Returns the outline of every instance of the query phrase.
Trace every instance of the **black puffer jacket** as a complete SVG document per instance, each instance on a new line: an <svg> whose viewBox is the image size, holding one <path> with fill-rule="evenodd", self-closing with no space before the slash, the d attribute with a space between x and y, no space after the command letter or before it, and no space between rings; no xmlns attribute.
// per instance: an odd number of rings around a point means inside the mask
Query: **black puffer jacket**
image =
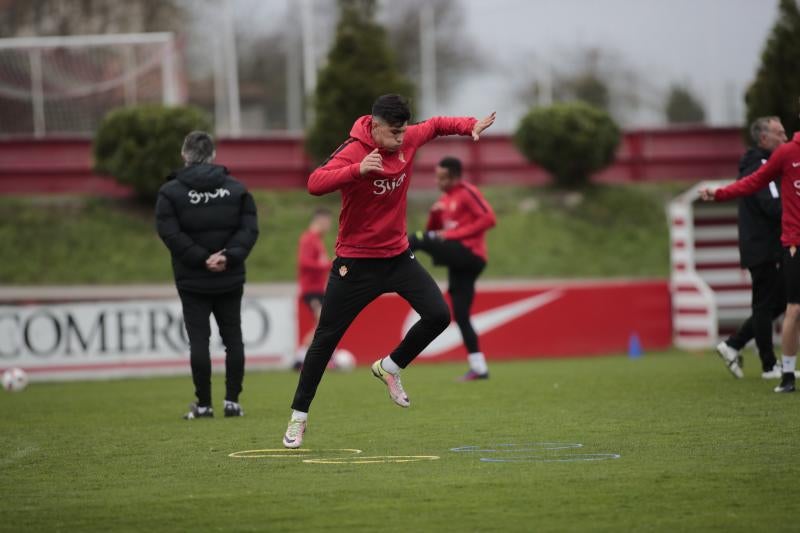
<svg viewBox="0 0 800 533"><path fill-rule="evenodd" d="M753 195L741 198L738 204L738 222L740 257L741 266L745 268L753 267L763 263L779 261L781 256L781 216L780 181L774 184L764 188ZM747 176L756 171L770 156L771 152L754 146L748 150L739 162L739 178Z"/></svg>
<svg viewBox="0 0 800 533"><path fill-rule="evenodd" d="M176 171L160 189L156 205L156 223L158 234L171 252L173 269L177 287L182 290L205 293L221 293L240 288L245 282L245 261L258 237L257 215L254 200L243 184L232 178L225 167L209 164L195 164ZM227 268L222 272L210 272L204 263L210 255L223 249L227 259Z"/></svg>

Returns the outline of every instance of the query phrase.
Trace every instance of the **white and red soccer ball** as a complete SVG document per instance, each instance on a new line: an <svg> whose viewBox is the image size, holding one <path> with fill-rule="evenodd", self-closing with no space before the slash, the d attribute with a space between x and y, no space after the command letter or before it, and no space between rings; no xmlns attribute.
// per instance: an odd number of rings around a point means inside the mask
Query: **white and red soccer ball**
<svg viewBox="0 0 800 533"><path fill-rule="evenodd" d="M345 349L337 349L334 353L331 359L331 366L333 369L345 372L351 372L356 366L356 359L353 353Z"/></svg>
<svg viewBox="0 0 800 533"><path fill-rule="evenodd" d="M27 387L29 380L26 372L20 368L11 368L4 371L2 375L2 385L4 390L11 392L18 392L23 390Z"/></svg>

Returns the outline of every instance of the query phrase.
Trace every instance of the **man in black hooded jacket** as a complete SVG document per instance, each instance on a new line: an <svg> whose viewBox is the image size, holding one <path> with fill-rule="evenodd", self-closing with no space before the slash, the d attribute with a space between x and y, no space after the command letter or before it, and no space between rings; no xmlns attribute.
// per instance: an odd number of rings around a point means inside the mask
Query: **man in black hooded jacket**
<svg viewBox="0 0 800 533"><path fill-rule="evenodd" d="M762 379L781 379L781 366L776 359L773 346L773 320L785 311L786 301L781 263L782 251L780 239L781 233L781 204L779 184L773 183L749 197L740 198L738 208L738 234L741 266L750 270L752 282L752 314L734 334L717 346L717 351L732 374L738 378L743 377L741 356L739 352L754 337L762 366ZM769 159L771 153L788 139L779 117L760 117L753 122L750 131L754 144L739 161L739 178L750 175Z"/></svg>
<svg viewBox="0 0 800 533"><path fill-rule="evenodd" d="M223 412L226 417L244 415L239 402L244 373L244 350L241 328L241 304L245 279L245 261L258 237L257 214L253 198L244 186L230 175L225 167L212 164L216 154L212 137L205 132L193 131L185 138L181 152L186 166L173 173L159 191L156 207L156 222L158 234L170 251L176 284L182 304L184 320L189 340L191 367L197 400L183 418L213 417L211 394L211 363L209 350L210 328L209 315L214 314L226 351L226 393Z"/></svg>

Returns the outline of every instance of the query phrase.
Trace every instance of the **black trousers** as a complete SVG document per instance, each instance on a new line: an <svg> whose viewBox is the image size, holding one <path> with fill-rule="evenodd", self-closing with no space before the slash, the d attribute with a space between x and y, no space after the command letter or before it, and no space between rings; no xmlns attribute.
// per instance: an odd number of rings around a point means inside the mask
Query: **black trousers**
<svg viewBox="0 0 800 533"><path fill-rule="evenodd" d="M211 406L211 363L209 345L211 331L209 317L213 313L226 349L226 400L237 402L242 389L245 361L244 348L241 329L241 304L243 293L243 287L234 291L220 294L205 294L178 290L182 304L184 321L190 344L190 358L192 375L199 406Z"/></svg>
<svg viewBox="0 0 800 533"><path fill-rule="evenodd" d="M385 259L361 258L336 258L333 263L324 299L319 323L307 352L292 405L295 410L307 412L333 352L345 332L357 315L371 302L382 294L395 292L405 299L420 316L420 320L409 330L405 337L389 356L403 369L447 327L450 321L449 309L437 285L428 272L419 264L411 251L407 251L397 256Z"/></svg>
<svg viewBox="0 0 800 533"><path fill-rule="evenodd" d="M430 254L435 264L448 267L448 289L451 299L454 318L460 330L465 347L468 353L475 353L480 351L478 338L470 319L471 308L475 294L475 282L486 266L486 262L471 251L458 241L451 240L431 239L426 235L421 239L411 234L409 241L412 250L422 250Z"/></svg>
<svg viewBox="0 0 800 533"><path fill-rule="evenodd" d="M730 346L739 351L754 337L764 372L771 370L777 361L774 353L773 338L773 321L785 311L786 303L784 276L779 262L768 262L749 268L752 280L752 314L726 342Z"/></svg>

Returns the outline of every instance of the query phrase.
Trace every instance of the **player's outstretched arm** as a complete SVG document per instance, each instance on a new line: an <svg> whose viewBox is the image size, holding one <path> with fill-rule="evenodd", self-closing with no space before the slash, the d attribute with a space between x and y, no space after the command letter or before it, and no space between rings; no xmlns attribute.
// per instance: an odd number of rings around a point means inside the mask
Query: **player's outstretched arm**
<svg viewBox="0 0 800 533"><path fill-rule="evenodd" d="M472 131L472 136L474 141L478 141L482 132L492 126L495 120L496 116L496 112L492 112L486 117L481 120L477 121Z"/></svg>
<svg viewBox="0 0 800 533"><path fill-rule="evenodd" d="M751 195L757 191L765 187L773 180L781 177L784 156L785 151L781 149L788 145L783 145L775 151L765 164L761 165L757 171L727 186L717 189L713 192L715 201L726 200Z"/></svg>
<svg viewBox="0 0 800 533"><path fill-rule="evenodd" d="M406 137L410 143L419 146L424 144L439 136L455 135L472 136L474 140L478 140L482 132L493 124L495 119L495 112L480 120L473 117L433 117L420 123L409 126Z"/></svg>

